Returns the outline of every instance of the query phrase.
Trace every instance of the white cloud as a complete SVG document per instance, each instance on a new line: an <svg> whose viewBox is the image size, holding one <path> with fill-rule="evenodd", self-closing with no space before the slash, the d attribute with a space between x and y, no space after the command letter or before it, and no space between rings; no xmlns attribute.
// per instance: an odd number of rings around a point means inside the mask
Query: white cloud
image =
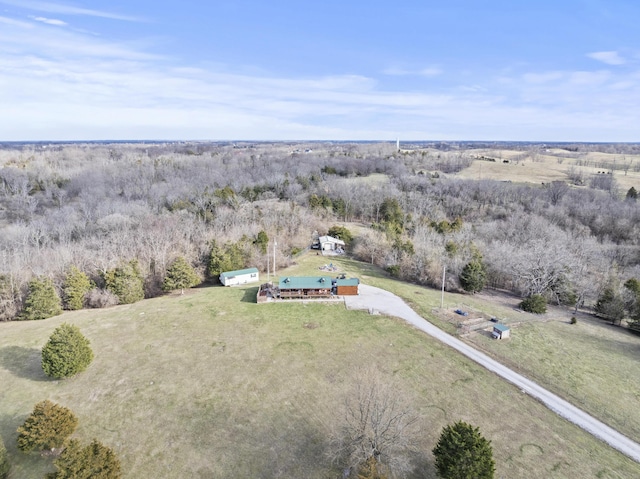
<svg viewBox="0 0 640 479"><path fill-rule="evenodd" d="M565 76L565 72L556 71L551 72L531 73L524 74L522 78L526 83L535 84L542 84L552 82L556 82L561 79Z"/></svg>
<svg viewBox="0 0 640 479"><path fill-rule="evenodd" d="M36 11L69 15L90 16L124 21L137 22L145 21L137 17L119 14L97 10L89 9L51 2L26 0L0 0L0 4L4 4Z"/></svg>
<svg viewBox="0 0 640 479"><path fill-rule="evenodd" d="M409 69L398 67L390 67L383 70L382 73L386 75L393 76L413 76L434 77L442 74L443 72L440 68L433 66L431 67L427 67L420 69Z"/></svg>
<svg viewBox="0 0 640 479"><path fill-rule="evenodd" d="M443 72L440 68L434 67L428 67L430 68L425 68L419 71L418 73L420 76L431 77L437 76L442 74Z"/></svg>
<svg viewBox="0 0 640 479"><path fill-rule="evenodd" d="M622 57L621 57L617 51L603 51L599 52L593 52L586 55L591 58L609 65L621 65L626 63L626 60Z"/></svg>
<svg viewBox="0 0 640 479"><path fill-rule="evenodd" d="M44 17L37 17L31 16L28 18L31 18L36 21L50 25L59 26L65 26L68 24L67 23L61 20L55 19L51 19Z"/></svg>

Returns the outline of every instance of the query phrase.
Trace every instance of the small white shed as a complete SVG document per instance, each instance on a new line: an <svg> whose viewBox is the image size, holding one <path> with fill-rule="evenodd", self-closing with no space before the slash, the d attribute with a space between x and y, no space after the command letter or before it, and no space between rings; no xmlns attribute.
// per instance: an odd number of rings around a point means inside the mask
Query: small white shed
<svg viewBox="0 0 640 479"><path fill-rule="evenodd" d="M259 273L257 268L249 268L247 269L225 272L222 273L219 278L222 285L229 286L245 284L259 281Z"/></svg>
<svg viewBox="0 0 640 479"><path fill-rule="evenodd" d="M505 339L510 337L510 329L508 326L501 324L494 324L492 334L493 338L498 339Z"/></svg>

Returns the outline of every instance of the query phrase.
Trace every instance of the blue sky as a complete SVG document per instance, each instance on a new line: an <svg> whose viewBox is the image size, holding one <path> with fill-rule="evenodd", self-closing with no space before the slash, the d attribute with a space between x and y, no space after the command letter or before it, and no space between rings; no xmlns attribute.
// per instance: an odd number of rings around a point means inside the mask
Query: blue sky
<svg viewBox="0 0 640 479"><path fill-rule="evenodd" d="M0 0L0 140L196 139L209 140L431 140L606 141L640 141L640 2L615 0L469 0L429 1L326 0L321 2L263 1L128 0L96 1Z"/></svg>

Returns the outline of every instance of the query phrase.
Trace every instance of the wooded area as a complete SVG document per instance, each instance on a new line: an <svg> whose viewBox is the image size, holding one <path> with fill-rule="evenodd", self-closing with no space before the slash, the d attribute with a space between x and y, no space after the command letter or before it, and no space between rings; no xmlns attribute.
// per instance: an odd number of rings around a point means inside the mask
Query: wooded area
<svg viewBox="0 0 640 479"><path fill-rule="evenodd" d="M248 265L267 270L265 238L276 239L278 267L284 266L294 253L310 245L313 231L324 233L337 222L355 230L352 252L404 279L440 288L443 266L447 266L447 289L462 290L458 277L469 262L483 262L488 286L509 290L524 297L540 294L555 302L593 306L606 289L629 304L627 281L640 276L638 188L621 188L619 179L640 171L640 145L567 145L451 143L421 144L397 151L393 143L238 144L234 143L8 144L0 148L0 320L17 319L26 306L31 280L51 280L67 309L76 309L77 299L67 305L65 287L79 271L89 276L84 306L100 307L124 301L107 282L142 281L146 298L162 294L166 271L176 258L184 258L204 280L211 270L212 252ZM550 157L565 169L565 178L543 183L534 179L517 182L461 178L474 163L503 165L515 172L521 165L538 163Z"/></svg>

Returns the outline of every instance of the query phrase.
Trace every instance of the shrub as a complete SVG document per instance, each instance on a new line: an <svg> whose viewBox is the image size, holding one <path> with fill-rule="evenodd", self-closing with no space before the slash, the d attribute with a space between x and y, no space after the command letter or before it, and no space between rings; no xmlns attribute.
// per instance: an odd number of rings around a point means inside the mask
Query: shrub
<svg viewBox="0 0 640 479"><path fill-rule="evenodd" d="M85 298L86 304L89 308L104 308L116 305L118 304L118 297L110 291L104 289L94 288L87 293Z"/></svg>
<svg viewBox="0 0 640 479"><path fill-rule="evenodd" d="M394 265L390 265L386 267L386 271L393 277L399 277L400 273L400 265L396 265L398 264Z"/></svg>
<svg viewBox="0 0 640 479"><path fill-rule="evenodd" d="M328 235L339 239L345 242L346 245L349 245L353 240L353 236L351 232L344 226L334 225L328 231Z"/></svg>
<svg viewBox="0 0 640 479"><path fill-rule="evenodd" d="M8 456L8 454L3 441L0 436L0 479L7 479L9 471L11 467Z"/></svg>
<svg viewBox="0 0 640 479"><path fill-rule="evenodd" d="M91 281L86 274L74 266L72 266L66 276L63 286L63 296L66 309L71 310L78 310L83 308L85 304L85 298L88 292L92 289L93 285Z"/></svg>
<svg viewBox="0 0 640 479"><path fill-rule="evenodd" d="M570 324L577 324L577 318L574 316L572 316L570 320Z"/></svg>
<svg viewBox="0 0 640 479"><path fill-rule="evenodd" d="M180 289L182 294L184 293L184 289L198 285L200 283L200 279L190 264L182 257L178 257L170 266L164 279L163 286L163 291L170 291Z"/></svg>
<svg viewBox="0 0 640 479"><path fill-rule="evenodd" d="M19 449L25 452L29 452L35 449L40 450L51 449L61 447L66 439L74 432L78 422L74 414L68 409L62 406L56 404L48 400L36 404L32 413L25 421L23 425L17 429L18 435L17 443Z"/></svg>
<svg viewBox="0 0 640 479"><path fill-rule="evenodd" d="M61 302L57 293L51 280L34 278L29 283L28 287L29 291L25 303L20 319L27 320L39 320L62 314Z"/></svg>
<svg viewBox="0 0 640 479"><path fill-rule="evenodd" d="M62 453L54 462L57 471L46 476L47 479L117 479L121 478L121 468L119 460L112 450L94 439L88 446L82 447L77 440L71 439Z"/></svg>
<svg viewBox="0 0 640 479"><path fill-rule="evenodd" d="M444 479L493 479L495 471L495 463L492 456L492 448L490 442L481 435L478 428L464 422L460 421L452 425L446 426L443 430L436 446L433 450L435 458L435 465L438 476Z"/></svg>
<svg viewBox="0 0 640 479"><path fill-rule="evenodd" d="M519 306L523 310L531 313L540 314L546 313L547 302L545 298L538 294L534 294L522 301Z"/></svg>
<svg viewBox="0 0 640 479"><path fill-rule="evenodd" d="M46 375L56 378L63 378L72 376L86 369L93 359L93 353L89 345L89 341L84 337L76 326L64 323L55 330L42 350L42 368Z"/></svg>
<svg viewBox="0 0 640 479"><path fill-rule="evenodd" d="M144 279L140 271L137 260L133 260L124 265L106 272L104 276L106 289L110 291L117 296L120 304L130 304L138 301L144 299Z"/></svg>

